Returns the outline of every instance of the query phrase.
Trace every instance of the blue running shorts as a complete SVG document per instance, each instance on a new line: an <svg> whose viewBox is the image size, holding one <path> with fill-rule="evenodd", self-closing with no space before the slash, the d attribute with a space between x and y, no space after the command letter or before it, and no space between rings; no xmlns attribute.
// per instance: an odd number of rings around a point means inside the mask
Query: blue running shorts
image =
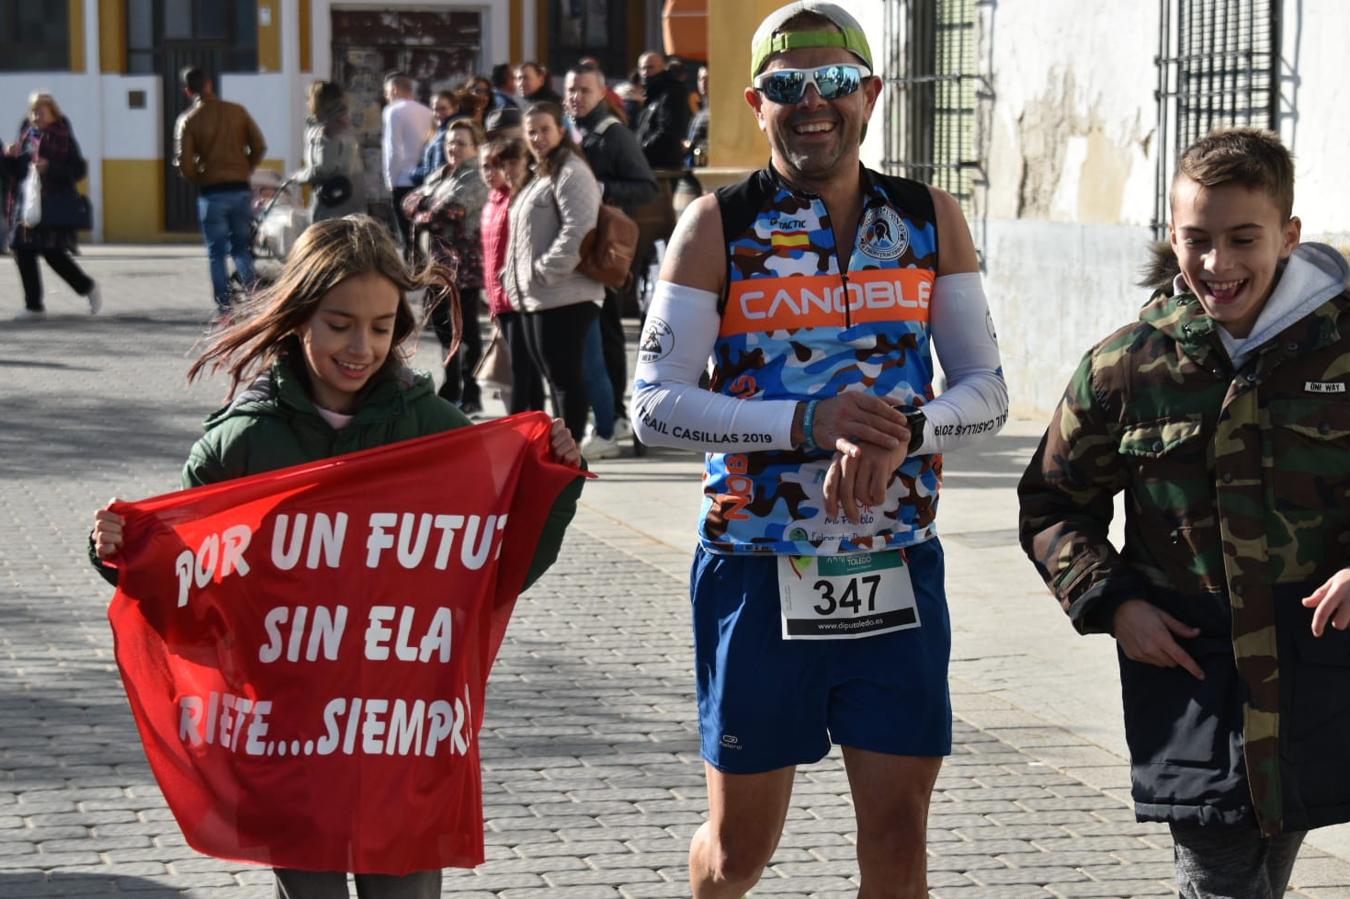
<svg viewBox="0 0 1350 899"><path fill-rule="evenodd" d="M937 538L904 549L922 626L858 639L820 640L783 640L776 556L766 555L722 555L697 548L690 573L702 755L722 772L750 774L818 761L827 754L832 743L893 755L944 756L951 753L952 718L947 676L950 647L950 625L944 589L944 554Z"/></svg>

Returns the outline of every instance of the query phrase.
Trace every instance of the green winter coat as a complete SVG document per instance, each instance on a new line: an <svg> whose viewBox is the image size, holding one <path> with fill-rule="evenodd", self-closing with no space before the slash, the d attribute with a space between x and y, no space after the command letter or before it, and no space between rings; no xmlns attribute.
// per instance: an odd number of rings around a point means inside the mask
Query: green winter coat
<svg viewBox="0 0 1350 899"><path fill-rule="evenodd" d="M1310 635L1311 612L1299 602L1350 561L1350 293L1340 292L1263 342L1235 371L1211 320L1193 295L1158 296L1141 310L1140 321L1119 330L1089 351L1078 368L1019 486L1021 544L1079 631L1109 631L1114 611L1127 599L1145 599L1202 632L1196 639L1178 641L1207 673L1201 682L1180 668L1158 668L1119 656L1136 812L1141 819L1207 824L1254 820L1266 834L1350 821L1350 633L1328 627L1320 639ZM1125 543L1119 551L1107 540L1114 494L1125 493Z"/></svg>
<svg viewBox="0 0 1350 899"><path fill-rule="evenodd" d="M436 395L431 376L405 368L371 386L353 420L343 429L335 430L320 415L295 374L280 361L258 377L227 406L207 417L204 434L191 449L180 479L184 489L265 472L467 426L471 422L461 411ZM557 559L566 527L573 517L584 480L579 476L554 502L525 582L527 588ZM115 585L116 571L94 561L101 573Z"/></svg>

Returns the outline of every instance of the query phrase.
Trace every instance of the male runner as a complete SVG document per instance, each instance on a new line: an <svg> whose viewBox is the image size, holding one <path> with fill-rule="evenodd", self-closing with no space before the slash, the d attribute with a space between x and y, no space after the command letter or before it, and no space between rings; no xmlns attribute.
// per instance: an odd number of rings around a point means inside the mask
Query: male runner
<svg viewBox="0 0 1350 899"><path fill-rule="evenodd" d="M643 441L708 452L700 538L691 578L699 710L711 815L691 841L690 876L694 897L739 897L756 883L779 842L797 764L815 762L840 743L856 807L861 896L926 896L925 831L930 792L952 739L946 676L950 637L935 521L942 452L997 432L1006 418L1007 396L973 243L958 204L943 191L866 170L859 162L860 139L881 90L865 35L856 20L835 3L792 2L766 18L752 38L752 86L744 94L771 148L771 166L688 207L667 253L641 343L632 418ZM936 348L951 386L935 399L931 348ZM696 386L711 359L711 389Z"/></svg>

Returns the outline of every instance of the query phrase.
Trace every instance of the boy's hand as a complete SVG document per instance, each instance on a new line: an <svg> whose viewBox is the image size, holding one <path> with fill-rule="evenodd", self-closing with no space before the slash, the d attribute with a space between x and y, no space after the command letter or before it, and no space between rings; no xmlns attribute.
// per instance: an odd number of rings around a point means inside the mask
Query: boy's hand
<svg viewBox="0 0 1350 899"><path fill-rule="evenodd" d="M111 512L106 506L96 512L92 536L97 556L101 559L108 559L121 551L123 540L123 530L125 519L121 516ZM120 501L117 497L109 501L108 506Z"/></svg>
<svg viewBox="0 0 1350 899"><path fill-rule="evenodd" d="M1126 656L1134 661L1161 667L1181 667L1200 680L1205 680L1204 672L1187 652L1176 642L1173 635L1189 638L1199 636L1199 630L1183 623L1144 600L1131 599L1124 602L1116 610L1113 620L1113 633Z"/></svg>
<svg viewBox="0 0 1350 899"><path fill-rule="evenodd" d="M1350 626L1350 567L1339 571L1313 593L1301 601L1305 607L1315 609L1311 625L1312 634L1316 637L1321 637L1328 622L1337 630L1344 630Z"/></svg>
<svg viewBox="0 0 1350 899"><path fill-rule="evenodd" d="M556 418L552 420L551 435L551 447L555 458L563 464L579 468L581 457L580 452L570 432L567 428L563 419Z"/></svg>
<svg viewBox="0 0 1350 899"><path fill-rule="evenodd" d="M885 491L896 471L904 461L906 452L904 448L884 449L868 443L859 445L859 452L857 456L837 451L824 480L824 496L827 516L837 517L841 508L849 521L858 522L860 518L860 505L879 506L885 502Z"/></svg>

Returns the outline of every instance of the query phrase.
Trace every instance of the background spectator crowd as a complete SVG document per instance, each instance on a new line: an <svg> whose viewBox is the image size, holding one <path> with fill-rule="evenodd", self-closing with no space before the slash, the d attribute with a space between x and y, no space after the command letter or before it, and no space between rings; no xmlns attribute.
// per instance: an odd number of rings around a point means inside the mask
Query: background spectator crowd
<svg viewBox="0 0 1350 899"><path fill-rule="evenodd" d="M702 191L690 169L707 163L707 68L689 69L678 59L647 50L626 80L611 82L592 57L557 77L535 62L500 64L455 84L426 84L398 71L385 77L380 178L390 202L368 195L362 154L342 85L315 80L308 93L303 166L284 181L259 167L267 145L248 110L217 97L212 74L195 67L181 72L182 89L191 104L175 125L175 166L198 193L198 215L208 252L216 327L230 324L243 298L268 274L254 266L254 253L285 254L266 238L267 220L289 183L305 187L309 199L298 227L331 218L366 212L385 222L415 265L440 267L452 286L426 293L423 309L445 352L441 395L472 416L482 413L482 380L498 391L510 412L543 408L547 400L590 459L614 457L633 433L626 416L627 342L621 317L640 313L648 276L675 224L675 195ZM42 259L98 312L102 294L74 260L80 230L89 228L89 205L78 189L86 168L71 124L49 92L36 92L13 144L0 144L0 192L5 220L0 249L9 246L22 276L25 305L17 319L46 317L38 259ZM638 223L640 237L627 285L612 289L577 272L583 241L595 228L600 205L615 206ZM40 181L43 220L36 224L25 221L23 187L31 166ZM83 219L71 212L69 203L82 204Z"/></svg>

